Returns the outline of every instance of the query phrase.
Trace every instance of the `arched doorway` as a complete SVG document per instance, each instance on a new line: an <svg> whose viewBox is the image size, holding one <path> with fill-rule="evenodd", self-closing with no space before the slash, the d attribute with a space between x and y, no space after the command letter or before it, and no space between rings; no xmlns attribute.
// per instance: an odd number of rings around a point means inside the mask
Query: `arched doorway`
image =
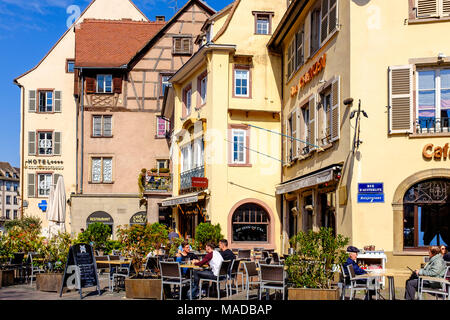
<svg viewBox="0 0 450 320"><path fill-rule="evenodd" d="M96 223L100 222L106 225L110 228L110 232L112 236L113 234L114 221L112 217L112 216L107 213L108 212L101 211L97 211L93 213L87 218L86 225L87 229L88 228L90 224Z"/></svg>
<svg viewBox="0 0 450 320"><path fill-rule="evenodd" d="M403 199L404 211L403 216L404 222L403 233L404 237L403 240L404 248L418 248L433 245L447 245L450 241L450 179L442 178L436 178L422 181L412 186L405 194Z"/></svg>

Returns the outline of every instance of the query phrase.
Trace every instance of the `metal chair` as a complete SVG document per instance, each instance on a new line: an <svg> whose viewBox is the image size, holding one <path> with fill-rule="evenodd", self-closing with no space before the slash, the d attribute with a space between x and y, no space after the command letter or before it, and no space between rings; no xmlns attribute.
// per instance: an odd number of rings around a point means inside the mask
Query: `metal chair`
<svg viewBox="0 0 450 320"><path fill-rule="evenodd" d="M23 278L23 274L26 268L24 264L24 261L25 253L21 252L17 253L13 253L13 258L10 259L8 267L9 267L17 271L20 280L21 282Z"/></svg>
<svg viewBox="0 0 450 320"><path fill-rule="evenodd" d="M38 254L34 253L29 253L27 259L26 266L27 264L27 271L29 270L31 274L30 275L30 286L32 286L33 278L37 273L44 273L45 271L43 268L34 264L36 262L32 259L37 258L35 259L43 257L42 256Z"/></svg>
<svg viewBox="0 0 450 320"><path fill-rule="evenodd" d="M162 284L161 285L161 300L163 300L164 285L175 285L179 286L179 300L183 299L182 298L182 290L183 286L189 285L189 293L191 293L191 280L189 279L183 278L179 262L166 262L162 261L158 264L160 265L161 277Z"/></svg>
<svg viewBox="0 0 450 320"><path fill-rule="evenodd" d="M249 295L250 285L258 285L258 290L260 290L260 275L257 268L257 264L256 263L252 261L253 262L245 262L243 263L246 275L246 296L248 301L249 299ZM252 281L253 277L257 277L257 281ZM258 295L259 297L259 293L258 291Z"/></svg>
<svg viewBox="0 0 450 320"><path fill-rule="evenodd" d="M157 275L157 271L156 271L159 267L159 261L158 257L154 257L150 256L148 257L147 258L144 267L144 271L143 269L142 274L145 278L148 272L150 275Z"/></svg>
<svg viewBox="0 0 450 320"><path fill-rule="evenodd" d="M237 259L244 259L248 261L252 260L251 259L251 250L249 249L239 249L238 252Z"/></svg>
<svg viewBox="0 0 450 320"><path fill-rule="evenodd" d="M272 254L272 259L274 264L279 265L283 264L282 263L282 261L281 261L279 256L278 253L274 252Z"/></svg>
<svg viewBox="0 0 450 320"><path fill-rule="evenodd" d="M418 290L419 300L423 300L423 293L428 293L434 295L437 300L439 296L442 296L444 300L447 297L448 300L450 300L450 267L447 267L443 277L442 278L438 277L419 276L418 285Z"/></svg>
<svg viewBox="0 0 450 320"><path fill-rule="evenodd" d="M212 282L216 284L217 292L218 296L218 300L220 300L220 284L225 281L226 296L229 297L228 290L228 281L229 269L231 265L231 261L229 260L223 260L220 267L218 276L214 279L200 279L199 283L199 287L201 291L203 281L210 283L209 284ZM208 286L208 298L209 296L210 286ZM201 292L200 290L200 298L202 297Z"/></svg>
<svg viewBox="0 0 450 320"><path fill-rule="evenodd" d="M232 283L234 282L236 290L236 294L237 293L239 292L238 287L238 280L239 270L240 264L242 260L238 259L236 259L232 261L229 275L230 285L229 284L230 292L230 296L232 293Z"/></svg>
<svg viewBox="0 0 450 320"><path fill-rule="evenodd" d="M285 293L287 286L285 281L286 277L285 273L284 266L278 265L274 265L260 264L260 283L259 298L261 301L262 292L265 288L268 295L267 290L273 289L282 291L282 299L285 300Z"/></svg>
<svg viewBox="0 0 450 320"><path fill-rule="evenodd" d="M131 261L126 265L128 266L118 266L112 276L113 286L117 288L119 288L122 283L124 286L124 282L126 278L130 277L132 266L132 261Z"/></svg>
<svg viewBox="0 0 450 320"><path fill-rule="evenodd" d="M365 277L366 282L364 283L358 283L357 281L362 279L357 277L355 273L352 265L347 265L347 268L350 280L350 299L351 301L354 297L355 292L362 291L366 292L367 295L369 289L367 283L369 279Z"/></svg>
<svg viewBox="0 0 450 320"><path fill-rule="evenodd" d="M341 300L345 300L345 290L351 288L349 275L345 272L345 268L344 268L343 264L340 264L340 281L338 284L339 287L341 291Z"/></svg>

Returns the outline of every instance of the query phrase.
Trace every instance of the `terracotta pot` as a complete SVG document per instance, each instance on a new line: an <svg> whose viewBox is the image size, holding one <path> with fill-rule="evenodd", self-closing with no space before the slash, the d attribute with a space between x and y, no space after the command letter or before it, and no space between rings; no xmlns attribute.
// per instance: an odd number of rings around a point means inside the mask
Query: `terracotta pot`
<svg viewBox="0 0 450 320"><path fill-rule="evenodd" d="M339 288L327 289L323 289L301 288L288 288L288 300L339 300L340 293Z"/></svg>
<svg viewBox="0 0 450 320"><path fill-rule="evenodd" d="M36 288L38 291L51 292L57 292L59 293L61 289L63 278L63 273L38 273L40 274L36 274ZM67 288L64 288L63 292L67 292Z"/></svg>
<svg viewBox="0 0 450 320"><path fill-rule="evenodd" d="M134 279L130 278L125 280L126 298L135 299L152 299L161 300L161 279Z"/></svg>

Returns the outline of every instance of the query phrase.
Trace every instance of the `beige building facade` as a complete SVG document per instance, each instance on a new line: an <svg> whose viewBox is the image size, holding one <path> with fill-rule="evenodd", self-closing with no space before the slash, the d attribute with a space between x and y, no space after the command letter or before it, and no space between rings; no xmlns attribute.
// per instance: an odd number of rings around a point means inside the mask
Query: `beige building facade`
<svg viewBox="0 0 450 320"><path fill-rule="evenodd" d="M450 17L445 1L309 1L293 1L269 44L270 49L281 54L283 61L283 133L290 138L283 138L283 183L277 187L277 194L282 200L285 220L283 224L284 248L288 249L288 239L298 231L328 226L350 238L351 244L361 248L371 245L387 254L387 267L402 267L419 264L427 254L427 245L448 244L450 233L450 181L448 161L449 116L448 93L450 47L437 36L445 33L449 26Z"/></svg>

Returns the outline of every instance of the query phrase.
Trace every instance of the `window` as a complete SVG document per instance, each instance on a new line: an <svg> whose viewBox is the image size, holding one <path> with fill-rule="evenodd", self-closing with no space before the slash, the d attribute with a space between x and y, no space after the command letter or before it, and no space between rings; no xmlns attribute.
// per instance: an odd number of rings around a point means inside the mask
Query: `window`
<svg viewBox="0 0 450 320"><path fill-rule="evenodd" d="M311 19L310 50L310 56L312 56L319 50L321 41L320 40L320 29L321 19L320 8L317 8L312 11L311 15ZM320 5L320 1L318 1L319 6Z"/></svg>
<svg viewBox="0 0 450 320"><path fill-rule="evenodd" d="M39 112L53 112L53 91L39 91Z"/></svg>
<svg viewBox="0 0 450 320"><path fill-rule="evenodd" d="M321 100L320 108L319 113L319 125L320 141L321 145L328 145L331 141L331 131L332 127L331 110L332 106L331 87L330 87L320 94Z"/></svg>
<svg viewBox="0 0 450 320"><path fill-rule="evenodd" d="M244 204L235 211L232 218L232 222L233 242L268 242L269 238L268 234L270 221L268 213L263 208L256 204Z"/></svg>
<svg viewBox="0 0 450 320"><path fill-rule="evenodd" d="M304 61L304 44L303 46L304 40L304 32L302 29L298 31L295 38L296 40L296 53L295 51L296 57L296 68L297 70L303 65Z"/></svg>
<svg viewBox="0 0 450 320"><path fill-rule="evenodd" d="M7 205L11 205L11 196L6 196L6 203Z"/></svg>
<svg viewBox="0 0 450 320"><path fill-rule="evenodd" d="M246 154L245 150L246 144L246 132L245 130L237 129L232 129L232 140L233 144L232 155L232 163L235 164L245 164L246 162Z"/></svg>
<svg viewBox="0 0 450 320"><path fill-rule="evenodd" d="M183 99L184 107L184 112L183 116L185 117L189 115L190 115L191 111L192 103L192 86L190 85L184 89Z"/></svg>
<svg viewBox="0 0 450 320"><path fill-rule="evenodd" d="M161 96L164 96L166 89L170 87L170 83L169 80L171 77L171 75L161 75Z"/></svg>
<svg viewBox="0 0 450 320"><path fill-rule="evenodd" d="M5 175L7 177L11 177L10 173L8 172L6 172Z"/></svg>
<svg viewBox="0 0 450 320"><path fill-rule="evenodd" d="M449 121L450 117L450 69L435 69L433 70L418 70L418 84L417 119L416 124L419 132L450 132L450 125Z"/></svg>
<svg viewBox="0 0 450 320"><path fill-rule="evenodd" d="M270 25L269 16L263 15L257 15L256 22L256 34L262 34L266 35L269 34Z"/></svg>
<svg viewBox="0 0 450 320"><path fill-rule="evenodd" d="M100 158L92 158L92 182L95 183L111 183L112 181L112 158L102 158L98 157Z"/></svg>
<svg viewBox="0 0 450 320"><path fill-rule="evenodd" d="M157 137L160 138L165 138L168 131L169 126L169 122L165 120L165 119L161 117L157 117Z"/></svg>
<svg viewBox="0 0 450 320"><path fill-rule="evenodd" d="M206 103L207 89L207 76L204 76L200 78L199 85L200 103L202 105Z"/></svg>
<svg viewBox="0 0 450 320"><path fill-rule="evenodd" d="M16 196L14 196L13 200L13 204L16 205L18 204L18 201Z"/></svg>
<svg viewBox="0 0 450 320"><path fill-rule="evenodd" d="M38 174L38 196L49 196L50 192L50 188L52 184L52 174Z"/></svg>
<svg viewBox="0 0 450 320"><path fill-rule="evenodd" d="M302 127L304 128L302 134L301 132L302 137L301 140L309 142L310 140L311 131L310 118L310 111L308 107L304 107L303 109L302 107L302 114L304 126ZM308 154L310 151L310 145L306 144L305 143L305 147L302 150L302 154Z"/></svg>
<svg viewBox="0 0 450 320"><path fill-rule="evenodd" d="M18 190L18 184L14 184L14 191L17 192Z"/></svg>
<svg viewBox="0 0 450 320"><path fill-rule="evenodd" d="M97 93L112 93L113 80L112 75L97 75Z"/></svg>
<svg viewBox="0 0 450 320"><path fill-rule="evenodd" d="M433 179L418 183L409 189L406 193L403 200L404 206L404 222L403 226L404 236L403 240L404 244L404 248L416 248L434 245L448 245L450 242L450 233L448 232L450 225L450 180L446 179Z"/></svg>
<svg viewBox="0 0 450 320"><path fill-rule="evenodd" d="M73 60L67 60L66 68L66 72L69 73L74 73L75 61Z"/></svg>
<svg viewBox="0 0 450 320"><path fill-rule="evenodd" d="M6 219L10 219L10 211L8 208L6 211Z"/></svg>
<svg viewBox="0 0 450 320"><path fill-rule="evenodd" d="M296 122L296 118L297 112L293 111L290 115L288 119L287 126L287 130L288 130L287 134L289 138L288 139L288 158L289 162L293 161L297 154L296 146L297 144L296 140L293 139L296 138L297 133Z"/></svg>
<svg viewBox="0 0 450 320"><path fill-rule="evenodd" d="M192 145L190 144L187 145L181 148L181 154L182 158L181 167L181 173L183 173L192 169L193 169L192 149Z"/></svg>
<svg viewBox="0 0 450 320"><path fill-rule="evenodd" d="M193 160L194 164L194 168L198 168L199 167L204 166L204 143L203 138L199 138L194 141L194 158Z"/></svg>
<svg viewBox="0 0 450 320"><path fill-rule="evenodd" d="M249 97L249 80L250 70L246 69L235 69L235 73L234 94L237 97Z"/></svg>
<svg viewBox="0 0 450 320"><path fill-rule="evenodd" d="M192 38L190 37L174 37L173 40L173 54L191 55L192 53Z"/></svg>
<svg viewBox="0 0 450 320"><path fill-rule="evenodd" d="M322 5L321 12L322 10L321 21L321 43L323 44L337 29L337 0L322 0Z"/></svg>
<svg viewBox="0 0 450 320"><path fill-rule="evenodd" d="M292 41L288 48L288 55L287 59L288 63L287 62L288 74L288 79L293 74L295 66L295 40L292 40Z"/></svg>
<svg viewBox="0 0 450 320"><path fill-rule="evenodd" d="M38 154L41 155L52 155L53 153L53 133L51 132L38 132Z"/></svg>
<svg viewBox="0 0 450 320"><path fill-rule="evenodd" d="M157 169L168 169L169 167L169 160L157 160Z"/></svg>
<svg viewBox="0 0 450 320"><path fill-rule="evenodd" d="M442 18L450 16L450 2L447 0L416 0L411 4L415 7L410 6L410 11L413 11L413 17L420 19L427 18Z"/></svg>
<svg viewBox="0 0 450 320"><path fill-rule="evenodd" d="M11 183L10 182L6 182L6 189L7 191L11 191ZM8 173L6 176L8 177Z"/></svg>
<svg viewBox="0 0 450 320"><path fill-rule="evenodd" d="M93 137L112 137L112 116L93 116Z"/></svg>
<svg viewBox="0 0 450 320"><path fill-rule="evenodd" d="M19 211L15 210L13 212L13 219L16 220L18 219L18 212Z"/></svg>

